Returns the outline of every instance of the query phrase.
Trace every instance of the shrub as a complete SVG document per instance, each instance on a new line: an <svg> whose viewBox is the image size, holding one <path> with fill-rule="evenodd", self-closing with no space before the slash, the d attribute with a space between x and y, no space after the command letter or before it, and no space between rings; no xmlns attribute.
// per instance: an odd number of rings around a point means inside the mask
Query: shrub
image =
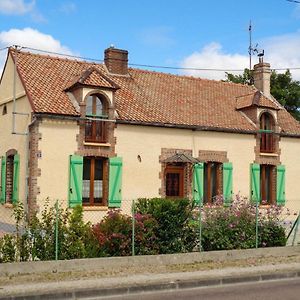
<svg viewBox="0 0 300 300"><path fill-rule="evenodd" d="M192 213L194 206L188 199L172 199L156 198L150 199L142 198L137 201L135 205L135 210L138 214L145 215L149 215L153 217L158 224L153 229L156 237L156 241L159 253L168 253L187 252L192 250L196 244L196 232L194 227L191 222Z"/></svg>

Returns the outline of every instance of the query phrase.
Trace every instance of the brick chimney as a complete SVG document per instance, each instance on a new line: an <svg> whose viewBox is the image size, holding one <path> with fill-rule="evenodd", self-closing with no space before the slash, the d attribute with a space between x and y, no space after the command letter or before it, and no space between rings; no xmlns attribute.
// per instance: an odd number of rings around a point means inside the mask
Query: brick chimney
<svg viewBox="0 0 300 300"><path fill-rule="evenodd" d="M254 86L263 93L266 97L270 97L271 96L270 91L270 81L271 73L270 64L268 63L264 63L262 59L260 57L259 63L255 65L254 66Z"/></svg>
<svg viewBox="0 0 300 300"><path fill-rule="evenodd" d="M108 48L107 48L104 53L104 62L109 72L113 74L117 74L124 75L128 74L128 51L120 49L117 49L112 46Z"/></svg>

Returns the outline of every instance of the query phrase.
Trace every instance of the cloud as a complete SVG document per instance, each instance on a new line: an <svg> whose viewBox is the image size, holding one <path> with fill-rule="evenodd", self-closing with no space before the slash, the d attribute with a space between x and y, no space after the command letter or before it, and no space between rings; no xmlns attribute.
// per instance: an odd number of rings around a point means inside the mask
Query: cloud
<svg viewBox="0 0 300 300"><path fill-rule="evenodd" d="M153 47L167 47L171 46L175 44L175 40L171 37L172 32L172 28L163 26L159 26L161 27L154 27L145 29L141 32L140 37L141 35L141 40L145 45Z"/></svg>
<svg viewBox="0 0 300 300"><path fill-rule="evenodd" d="M264 61L270 63L272 69L285 69L283 70L278 70L279 73L284 72L287 68L300 67L300 31L294 33L283 35L265 38L259 41L259 48L264 49L265 52ZM228 69L240 69L249 68L249 58L247 54L227 53L224 51L219 43L214 42L207 45L201 49L189 55L182 60L181 67L191 68ZM225 79L225 72L186 70L184 74L211 79ZM291 70L292 75L294 80L300 80L300 70ZM253 56L253 65L258 62L257 57ZM242 72L231 72L229 73L238 74Z"/></svg>
<svg viewBox="0 0 300 300"><path fill-rule="evenodd" d="M22 29L11 29L8 31L4 31L0 32L0 48L7 47L13 45L19 45L24 47L28 47L48 51L55 52L63 54L72 55L75 53L69 49L69 48L61 44L61 42L50 35L42 33L35 29L29 28ZM0 74L1 74L6 55L5 51L0 51Z"/></svg>
<svg viewBox="0 0 300 300"><path fill-rule="evenodd" d="M64 2L66 3L62 3L59 9L62 12L66 14L71 14L75 12L77 8L75 4L76 3L70 2Z"/></svg>
<svg viewBox="0 0 300 300"><path fill-rule="evenodd" d="M33 11L33 10L35 6L35 0L30 1L18 0L1 0L0 3L0 13L11 15L22 15L27 13Z"/></svg>
<svg viewBox="0 0 300 300"><path fill-rule="evenodd" d="M249 66L249 60L248 56L243 55L235 53L236 54L225 53L222 49L222 47L219 43L213 42L204 47L199 51L195 52L183 59L181 63L181 67L190 68L213 69L229 69L227 70L243 69ZM211 79L225 79L225 72L215 71L185 70L184 74ZM237 72L230 72L235 74Z"/></svg>

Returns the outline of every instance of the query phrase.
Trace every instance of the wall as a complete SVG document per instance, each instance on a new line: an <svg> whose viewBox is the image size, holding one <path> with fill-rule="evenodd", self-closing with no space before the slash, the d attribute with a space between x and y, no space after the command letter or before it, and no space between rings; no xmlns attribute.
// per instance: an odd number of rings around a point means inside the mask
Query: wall
<svg viewBox="0 0 300 300"><path fill-rule="evenodd" d="M159 176L161 169L161 165L159 162L159 157L163 148L192 149L194 157L198 157L199 150L205 150L226 151L228 160L233 163L233 192L236 193L240 192L242 195L249 196L250 184L250 164L254 159L254 155L255 139L253 135L212 132L184 130L185 129L176 129L140 126L121 125L119 124L116 129L116 136L117 140L116 147L116 151L117 155L123 157L123 195L125 202L140 197L157 197L161 183ZM141 158L141 163L137 157L139 154Z"/></svg>
<svg viewBox="0 0 300 300"><path fill-rule="evenodd" d="M27 192L26 175L26 162L28 153L27 152L27 136L12 134L12 123L13 101L13 87L14 65L12 59L9 58L4 72L0 86L0 156L4 156L9 149L16 149L20 156L20 166L19 189L19 199L23 201L26 208L26 201L25 201ZM16 115L15 120L15 132L24 133L28 131L28 126L31 121L31 106L26 96L25 91L18 76L17 75L16 88L16 97L17 95L16 108L16 112L28 113L28 115ZM2 222L7 222L12 223L11 214L11 205L0 205L0 217ZM6 104L7 114L3 115L3 109Z"/></svg>
<svg viewBox="0 0 300 300"><path fill-rule="evenodd" d="M285 186L286 194L286 206L292 209L293 213L300 211L300 138L292 138L282 137L280 141L281 157L281 162L286 168L286 188Z"/></svg>

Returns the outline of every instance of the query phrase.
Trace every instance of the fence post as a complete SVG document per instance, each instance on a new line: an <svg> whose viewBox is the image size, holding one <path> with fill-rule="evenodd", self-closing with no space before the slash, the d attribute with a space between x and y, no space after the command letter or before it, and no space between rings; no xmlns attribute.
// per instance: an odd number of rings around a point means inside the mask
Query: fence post
<svg viewBox="0 0 300 300"><path fill-rule="evenodd" d="M202 210L201 212L202 205L201 198L199 201L199 252L203 251L202 250Z"/></svg>
<svg viewBox="0 0 300 300"><path fill-rule="evenodd" d="M56 215L55 228L55 260L58 260L58 199L55 204Z"/></svg>
<svg viewBox="0 0 300 300"><path fill-rule="evenodd" d="M259 212L258 198L256 201L256 207L255 222L255 248L258 248L258 210Z"/></svg>
<svg viewBox="0 0 300 300"><path fill-rule="evenodd" d="M135 202L133 199L132 204L132 256L136 255L135 254Z"/></svg>
<svg viewBox="0 0 300 300"><path fill-rule="evenodd" d="M298 230L299 222L299 218L300 210L298 213L297 221L294 233L293 239L292 246L294 246Z"/></svg>

